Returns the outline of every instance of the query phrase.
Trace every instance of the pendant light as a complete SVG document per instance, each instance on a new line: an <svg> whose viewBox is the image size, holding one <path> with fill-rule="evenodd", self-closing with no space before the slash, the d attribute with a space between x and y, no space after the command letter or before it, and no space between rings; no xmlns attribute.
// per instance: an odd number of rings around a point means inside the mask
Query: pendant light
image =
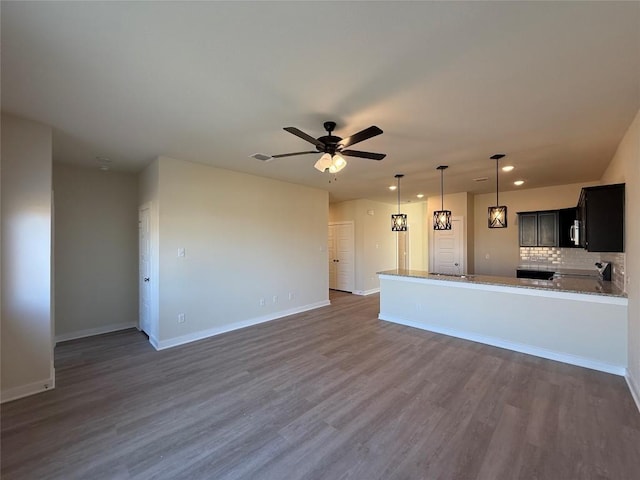
<svg viewBox="0 0 640 480"><path fill-rule="evenodd" d="M498 183L498 174L499 160L505 156L505 154L495 154L489 158L496 160L496 205L488 208L488 228L507 228L507 206L503 206L499 205L498 192L499 192Z"/></svg>
<svg viewBox="0 0 640 480"><path fill-rule="evenodd" d="M443 197L444 193L443 182L443 174L444 170L448 168L448 166L438 166L436 170L440 170L441 176L441 210L437 211L438 210L434 211L433 218L433 226L434 230L451 230L451 211L447 210L444 210L444 205Z"/></svg>
<svg viewBox="0 0 640 480"><path fill-rule="evenodd" d="M407 215L400 213L400 179L405 176L402 174L396 174L395 177L397 180L398 209L398 213L391 216L392 222L392 231L407 231Z"/></svg>

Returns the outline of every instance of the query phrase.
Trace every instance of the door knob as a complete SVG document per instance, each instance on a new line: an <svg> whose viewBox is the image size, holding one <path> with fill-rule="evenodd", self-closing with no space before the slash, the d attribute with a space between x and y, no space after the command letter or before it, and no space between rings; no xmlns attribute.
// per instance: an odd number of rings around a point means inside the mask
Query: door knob
<svg viewBox="0 0 640 480"><path fill-rule="evenodd" d="M144 282L149 282L150 278L148 277L146 277L142 280L144 280Z"/></svg>

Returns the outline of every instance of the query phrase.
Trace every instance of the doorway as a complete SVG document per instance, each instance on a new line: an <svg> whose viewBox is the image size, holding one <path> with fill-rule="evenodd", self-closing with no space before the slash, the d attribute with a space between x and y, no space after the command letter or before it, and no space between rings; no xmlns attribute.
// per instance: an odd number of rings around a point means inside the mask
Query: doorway
<svg viewBox="0 0 640 480"><path fill-rule="evenodd" d="M354 240L354 226L353 222L335 222L328 225L328 249L329 271L329 289L351 292L355 289Z"/></svg>
<svg viewBox="0 0 640 480"><path fill-rule="evenodd" d="M464 261L464 224L463 217L452 217L452 230L434 230L433 267L429 270L436 273L459 275L466 273Z"/></svg>
<svg viewBox="0 0 640 480"><path fill-rule="evenodd" d="M398 269L409 270L410 268L410 261L409 254L410 250L409 241L410 238L408 229L405 231L401 231L397 232L397 261Z"/></svg>
<svg viewBox="0 0 640 480"><path fill-rule="evenodd" d="M146 204L139 209L139 329L151 337L151 313L150 309L151 295L151 280L150 276L151 268L151 252L150 219L150 205Z"/></svg>

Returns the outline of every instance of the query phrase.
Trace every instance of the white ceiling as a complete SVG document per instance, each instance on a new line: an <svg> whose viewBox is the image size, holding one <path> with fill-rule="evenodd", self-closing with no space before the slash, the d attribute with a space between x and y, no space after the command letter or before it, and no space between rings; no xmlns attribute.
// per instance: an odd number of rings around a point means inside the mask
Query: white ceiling
<svg viewBox="0 0 640 480"><path fill-rule="evenodd" d="M525 179L524 188L598 180L640 105L640 2L325 2L2 2L2 110L54 126L54 161L98 168L97 155L111 158L113 170L139 171L159 154L329 190L331 202L364 197L395 203L397 195L385 188L395 182L394 173L405 173L401 189L404 200L421 192L427 195L440 194L438 165L446 163L445 192L489 192L495 190L495 163L488 158L499 151L516 170L500 174L501 190L515 189L512 180ZM325 133L321 125L327 120L337 121L336 135L345 137L374 124L385 132L352 148L388 154L381 162L348 157L349 165L334 178L312 168L319 155L291 157L263 163L248 156L257 152L272 154L313 150L313 146L281 129L293 125L317 138ZM489 182L473 182L476 177L489 177Z"/></svg>

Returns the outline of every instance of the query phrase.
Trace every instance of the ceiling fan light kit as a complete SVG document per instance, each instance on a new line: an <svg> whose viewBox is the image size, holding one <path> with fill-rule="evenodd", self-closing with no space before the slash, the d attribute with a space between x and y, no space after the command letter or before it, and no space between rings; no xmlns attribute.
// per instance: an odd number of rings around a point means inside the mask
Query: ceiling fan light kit
<svg viewBox="0 0 640 480"><path fill-rule="evenodd" d="M452 226L451 222L452 212L448 210L444 210L444 206L443 197L444 193L443 182L443 174L444 170L448 168L448 166L438 166L436 170L440 170L441 176L441 210L434 211L433 218L433 226L434 230L451 230Z"/></svg>
<svg viewBox="0 0 640 480"><path fill-rule="evenodd" d="M398 204L398 213L391 216L392 224L392 231L399 232L407 231L407 215L400 212L400 179L405 175L401 174L396 174L395 177L397 180Z"/></svg>
<svg viewBox="0 0 640 480"><path fill-rule="evenodd" d="M326 153L315 163L314 167L321 172L325 172L328 171L333 174L337 173L343 169L347 164L346 160L338 154L332 155Z"/></svg>
<svg viewBox="0 0 640 480"><path fill-rule="evenodd" d="M316 147L316 151L308 151L274 155L268 158L280 158L299 155L323 153L319 160L315 163L314 167L321 172L329 172L333 174L342 170L348 164L344 157L348 156L374 160L382 160L387 155L378 153L360 151L347 149L350 146L368 139L384 133L378 126L371 126L349 137L345 138L331 135L336 126L336 122L328 121L323 124L327 134L316 139L295 127L284 127L284 130L312 144ZM253 157L263 161L263 159L256 156Z"/></svg>
<svg viewBox="0 0 640 480"><path fill-rule="evenodd" d="M506 156L503 154L496 154L490 157L490 158L496 161L496 205L488 208L488 228L507 228L507 206L503 205L499 205L499 200L498 196L499 190L498 176L499 164L499 160Z"/></svg>

